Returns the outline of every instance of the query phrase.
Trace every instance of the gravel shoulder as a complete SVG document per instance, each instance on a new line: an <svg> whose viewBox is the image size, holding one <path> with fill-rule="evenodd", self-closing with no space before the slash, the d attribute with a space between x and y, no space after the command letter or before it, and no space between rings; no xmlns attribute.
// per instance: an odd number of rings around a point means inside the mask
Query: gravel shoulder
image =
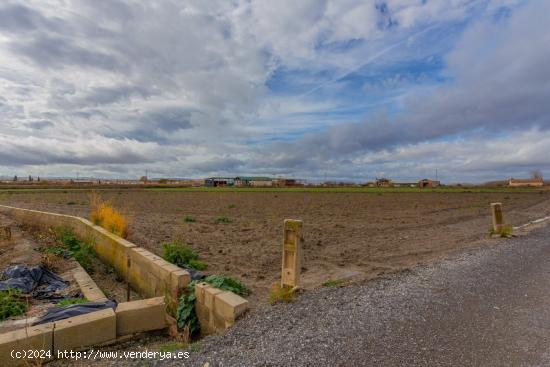
<svg viewBox="0 0 550 367"><path fill-rule="evenodd" d="M201 351L192 353L190 359L183 363L187 366L203 366L206 361L212 366L431 366L542 366L550 363L550 227L546 225L532 230L529 234L501 241L493 247L467 251L431 265L417 267L410 271L368 282L339 288L318 289L301 295L295 303L266 308L250 315L224 335L207 337L201 343ZM155 365L182 365L182 361L163 361Z"/></svg>

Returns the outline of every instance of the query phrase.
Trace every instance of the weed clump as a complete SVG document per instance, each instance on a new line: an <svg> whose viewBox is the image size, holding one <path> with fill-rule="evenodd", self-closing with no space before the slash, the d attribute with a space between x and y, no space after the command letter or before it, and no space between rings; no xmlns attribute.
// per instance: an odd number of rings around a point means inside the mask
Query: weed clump
<svg viewBox="0 0 550 367"><path fill-rule="evenodd" d="M188 215L184 217L184 222L188 223L192 223L196 222L196 221L195 217L191 216L192 215Z"/></svg>
<svg viewBox="0 0 550 367"><path fill-rule="evenodd" d="M228 218L224 216L221 216L216 218L216 223L226 224L231 222L232 221Z"/></svg>
<svg viewBox="0 0 550 367"><path fill-rule="evenodd" d="M110 202L103 201L97 193L93 193L90 200L91 208L91 212L90 217L92 222L123 238L128 237L128 228L129 224L124 215L114 208Z"/></svg>
<svg viewBox="0 0 550 367"><path fill-rule="evenodd" d="M72 230L68 227L63 227L61 228L55 228L54 231L56 241L55 245L50 245L45 247L41 247L35 250L37 250L44 253L42 262L47 268L54 269L57 263L50 255L61 257L67 259L73 257L87 272L93 272L93 258L95 255L92 245L81 241L77 238Z"/></svg>
<svg viewBox="0 0 550 367"><path fill-rule="evenodd" d="M495 231L494 228L490 228L489 231L489 236L491 236L496 235L501 237L502 238L507 238L512 237L513 231L513 227L510 225L505 225L500 228L500 229Z"/></svg>
<svg viewBox="0 0 550 367"><path fill-rule="evenodd" d="M233 204L229 204L228 207L228 209L232 209L236 207L236 205L232 203Z"/></svg>
<svg viewBox="0 0 550 367"><path fill-rule="evenodd" d="M197 253L195 252L183 242L178 240L170 242L163 244L163 258L167 261L171 263L175 264L181 267L187 267L199 270L204 270L208 267L206 264L198 260L199 257Z"/></svg>
<svg viewBox="0 0 550 367"><path fill-rule="evenodd" d="M342 285L345 281L341 279L330 279L322 283L323 286L328 287L332 287Z"/></svg>
<svg viewBox="0 0 550 367"><path fill-rule="evenodd" d="M26 304L18 299L19 294L20 296L20 291L16 289L9 289L5 291L0 291L0 321L1 321L13 316L18 316L26 312L27 308Z"/></svg>
<svg viewBox="0 0 550 367"><path fill-rule="evenodd" d="M295 297L295 289L289 285L282 286L278 283L274 283L272 287L270 297L270 304L283 303L288 303L293 301Z"/></svg>

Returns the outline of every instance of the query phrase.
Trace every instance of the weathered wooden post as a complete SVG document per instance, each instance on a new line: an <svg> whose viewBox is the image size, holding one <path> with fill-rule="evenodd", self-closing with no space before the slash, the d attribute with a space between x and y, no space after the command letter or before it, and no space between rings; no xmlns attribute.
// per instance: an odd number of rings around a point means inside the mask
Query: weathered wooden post
<svg viewBox="0 0 550 367"><path fill-rule="evenodd" d="M504 225L502 210L502 204L500 203L491 203L492 216L493 226L493 231L496 233L500 233Z"/></svg>
<svg viewBox="0 0 550 367"><path fill-rule="evenodd" d="M302 242L301 238L302 222L301 220L285 219L284 222L284 236L283 245L282 264L281 287L289 286L293 288L300 286L300 278L302 258Z"/></svg>

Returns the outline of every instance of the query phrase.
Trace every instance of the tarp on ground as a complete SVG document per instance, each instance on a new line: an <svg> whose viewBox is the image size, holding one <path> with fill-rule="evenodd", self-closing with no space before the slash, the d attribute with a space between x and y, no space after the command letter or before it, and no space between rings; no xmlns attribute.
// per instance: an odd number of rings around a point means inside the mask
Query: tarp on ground
<svg viewBox="0 0 550 367"><path fill-rule="evenodd" d="M32 294L33 297L38 299L55 298L59 297L57 292L66 288L68 283L60 277L41 266L28 267L22 264L7 267L2 274L0 285L0 291L12 289L17 289L26 294Z"/></svg>
<svg viewBox="0 0 550 367"><path fill-rule="evenodd" d="M33 326L50 322L62 320L68 318L85 314L109 308L116 309L117 305L117 302L113 300L108 300L101 302L88 302L80 304L71 305L65 306L57 306L49 309L44 316L43 315L40 319L33 323Z"/></svg>

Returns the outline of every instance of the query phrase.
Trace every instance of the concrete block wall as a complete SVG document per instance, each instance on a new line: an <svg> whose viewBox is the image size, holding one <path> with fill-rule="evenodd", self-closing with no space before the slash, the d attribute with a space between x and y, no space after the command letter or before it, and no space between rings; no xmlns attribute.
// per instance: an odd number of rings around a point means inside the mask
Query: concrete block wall
<svg viewBox="0 0 550 367"><path fill-rule="evenodd" d="M23 353L30 350L47 351L52 358L46 358L41 361L45 362L56 357L58 351L84 350L93 346L109 344L121 337L147 331L160 330L167 327L165 316L165 306L163 297L120 303L115 310L110 308L49 323L35 326L30 326L6 333L0 334L0 353L2 366L25 366L39 361L39 357L43 357L47 354L41 354L31 359L12 358L11 351Z"/></svg>
<svg viewBox="0 0 550 367"><path fill-rule="evenodd" d="M196 301L195 308L201 328L201 333L206 335L210 334L223 332L234 324L237 319L248 309L248 301L232 292L215 288L206 283L200 283L195 286L195 291Z"/></svg>
<svg viewBox="0 0 550 367"><path fill-rule="evenodd" d="M166 297L168 309L172 311L176 309L179 297L185 290L191 279L188 272L168 262L156 255L130 242L115 235L83 218L72 216L0 205L0 211L9 215L21 222L46 228L53 227L70 227L80 239L93 245L95 252L102 261L111 265L120 276L129 280L130 285L143 297L147 298L161 296Z"/></svg>
<svg viewBox="0 0 550 367"><path fill-rule="evenodd" d="M107 301L107 297L105 295L89 275L77 262L76 268L73 271L73 276L75 280L79 286L84 297L89 301L96 302L100 302Z"/></svg>

